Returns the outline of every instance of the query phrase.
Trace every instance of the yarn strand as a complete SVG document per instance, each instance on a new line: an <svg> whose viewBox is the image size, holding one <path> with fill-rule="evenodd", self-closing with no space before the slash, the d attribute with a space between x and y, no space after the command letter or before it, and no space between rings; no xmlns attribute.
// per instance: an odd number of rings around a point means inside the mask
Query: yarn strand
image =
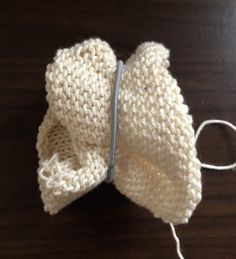
<svg viewBox="0 0 236 259"><path fill-rule="evenodd" d="M224 120L210 119L212 120L206 120L201 123L196 132L195 137L195 146L199 138L200 134L207 125L218 124L226 125L232 129L236 132L236 126L229 122ZM216 171L235 169L236 167L236 162L233 163L228 165L219 166L203 163L201 163L201 167L207 169L218 170ZM181 252L180 246L180 242L178 237L176 233L174 225L171 223L169 224L171 229L172 235L176 242L176 248L177 254L180 259L184 259L184 258Z"/></svg>
<svg viewBox="0 0 236 259"><path fill-rule="evenodd" d="M184 259L184 258L181 252L180 246L180 242L178 237L176 233L174 225L171 223L169 224L171 229L172 235L176 242L176 250L177 254L180 259Z"/></svg>
<svg viewBox="0 0 236 259"><path fill-rule="evenodd" d="M195 136L195 146L199 138L200 134L207 125L218 124L220 124L225 125L229 127L234 131L236 132L236 126L229 122L224 120L210 119L212 120L207 120L203 121L197 130ZM235 169L236 167L236 162L233 163L228 165L224 165L220 166L203 163L201 163L201 167L207 169L211 169L219 171L224 170L228 170Z"/></svg>

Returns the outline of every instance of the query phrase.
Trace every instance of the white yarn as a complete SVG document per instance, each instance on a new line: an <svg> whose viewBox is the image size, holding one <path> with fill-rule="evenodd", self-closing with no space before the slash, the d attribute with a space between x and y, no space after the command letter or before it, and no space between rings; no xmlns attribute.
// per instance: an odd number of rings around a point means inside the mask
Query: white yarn
<svg viewBox="0 0 236 259"><path fill-rule="evenodd" d="M172 235L176 242L176 250L177 254L180 259L184 259L184 258L181 252L180 247L180 242L178 237L176 233L174 225L171 223L169 224L171 229Z"/></svg>
<svg viewBox="0 0 236 259"><path fill-rule="evenodd" d="M196 132L195 137L195 144L196 144L201 132L207 125L216 124L221 124L229 126L232 129L236 132L236 126L229 122L224 120L220 120L213 119L209 120L206 120L201 123ZM209 164L201 163L201 167L203 168L217 170L228 170L236 168L236 162L229 165L221 166L211 165ZM184 259L180 249L180 242L178 237L176 233L174 225L171 223L170 222L171 232L172 230L172 235L174 238L176 242L176 248L177 254L180 259Z"/></svg>
<svg viewBox="0 0 236 259"><path fill-rule="evenodd" d="M198 139L200 135L200 134L204 128L205 127L208 125L215 124L221 124L226 125L232 129L236 132L236 126L235 126L231 123L227 121L223 120L212 119L210 120L206 120L201 124L196 132L195 137L195 142L196 144ZM201 163L201 167L204 168L209 169L220 170L228 170L236 168L236 162L228 165L226 165L220 166L207 164L205 163Z"/></svg>
<svg viewBox="0 0 236 259"><path fill-rule="evenodd" d="M188 113L188 107L183 103L183 99L176 81L168 71L169 63L169 51L161 44L154 42L145 42L139 46L124 66L119 95L119 130L117 148L115 176L113 182L117 189L135 202L151 211L155 217L161 218L164 222L176 224L187 223L197 205L201 199L201 184L200 163L197 159L191 117ZM46 79L47 100L49 104L49 108L42 124L39 129L37 145L40 160L38 174L38 179L45 211L54 214L67 205L105 180L108 166L108 156L110 143L111 107L111 94L114 84L116 65L116 58L109 44L99 39L89 39L70 48L58 50L53 62L47 66Z"/></svg>

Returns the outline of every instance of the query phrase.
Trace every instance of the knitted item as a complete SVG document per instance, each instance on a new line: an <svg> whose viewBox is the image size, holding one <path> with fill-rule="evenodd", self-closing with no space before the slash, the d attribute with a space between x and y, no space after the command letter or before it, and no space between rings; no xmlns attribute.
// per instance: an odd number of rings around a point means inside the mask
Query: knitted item
<svg viewBox="0 0 236 259"><path fill-rule="evenodd" d="M196 151L194 141L194 131L192 127L192 119L188 112L188 107L183 103L183 99L176 81L170 74L168 70L169 62L169 51L162 45L155 42L147 42L140 45L125 64L119 95L119 126L115 174L113 182L117 189L136 203L150 210L155 217L160 217L165 222L176 224L187 223L194 209L201 199L201 186L200 163L196 156ZM114 84L116 65L116 58L112 49L107 43L98 39L89 39L68 49L62 49L58 50L53 62L47 66L46 79L47 100L49 104L49 108L39 129L37 148L40 160L40 166L38 170L38 179L45 211L54 214L71 202L97 186L106 178L110 140L111 114L111 95Z"/></svg>

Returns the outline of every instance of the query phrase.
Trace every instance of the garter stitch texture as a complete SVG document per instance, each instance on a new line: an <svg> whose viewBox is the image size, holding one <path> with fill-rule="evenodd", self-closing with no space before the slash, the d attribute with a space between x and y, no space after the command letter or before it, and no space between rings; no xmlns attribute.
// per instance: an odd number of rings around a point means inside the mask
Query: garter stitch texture
<svg viewBox="0 0 236 259"><path fill-rule="evenodd" d="M154 42L147 42L138 46L134 54L129 58L124 67L119 96L119 130L116 161L116 172L113 182L117 189L136 203L150 210L155 217L160 217L164 222L176 224L187 223L193 211L201 199L201 184L200 163L196 156L196 151L194 141L194 131L192 127L192 118L188 113L188 107L183 103L183 99L176 81L168 71L169 63L169 51L161 44ZM111 111L111 95L114 85L116 66L116 57L109 44L99 39L89 39L70 48L58 50L53 62L47 66L46 79L47 100L49 104L49 108L39 129L37 147L40 159L38 173L38 179L45 211L54 214L71 202L97 186L106 178L110 141Z"/></svg>

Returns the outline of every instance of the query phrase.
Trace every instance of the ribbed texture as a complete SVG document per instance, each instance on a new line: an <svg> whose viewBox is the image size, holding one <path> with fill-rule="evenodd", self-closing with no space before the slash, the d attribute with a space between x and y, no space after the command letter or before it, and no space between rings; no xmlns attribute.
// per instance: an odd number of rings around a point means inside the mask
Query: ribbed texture
<svg viewBox="0 0 236 259"><path fill-rule="evenodd" d="M119 129L116 164L116 172L113 182L118 190L135 202L151 211L155 217L160 217L163 221L175 224L187 223L194 209L201 199L201 184L200 163L196 156L196 150L194 144L194 131L192 127L192 119L188 112L188 107L183 103L183 99L176 81L170 74L168 70L169 62L169 51L162 45L155 42L142 43L125 64L119 96ZM49 104L49 109L39 130L37 146L40 160L40 166L38 170L38 178L45 210L52 214L56 213L68 204L96 186L105 179L108 165L108 154L110 142L111 106L112 90L114 83L116 64L116 58L109 44L99 39L89 39L68 49L62 49L58 50L53 63L48 65L46 75L47 100Z"/></svg>

